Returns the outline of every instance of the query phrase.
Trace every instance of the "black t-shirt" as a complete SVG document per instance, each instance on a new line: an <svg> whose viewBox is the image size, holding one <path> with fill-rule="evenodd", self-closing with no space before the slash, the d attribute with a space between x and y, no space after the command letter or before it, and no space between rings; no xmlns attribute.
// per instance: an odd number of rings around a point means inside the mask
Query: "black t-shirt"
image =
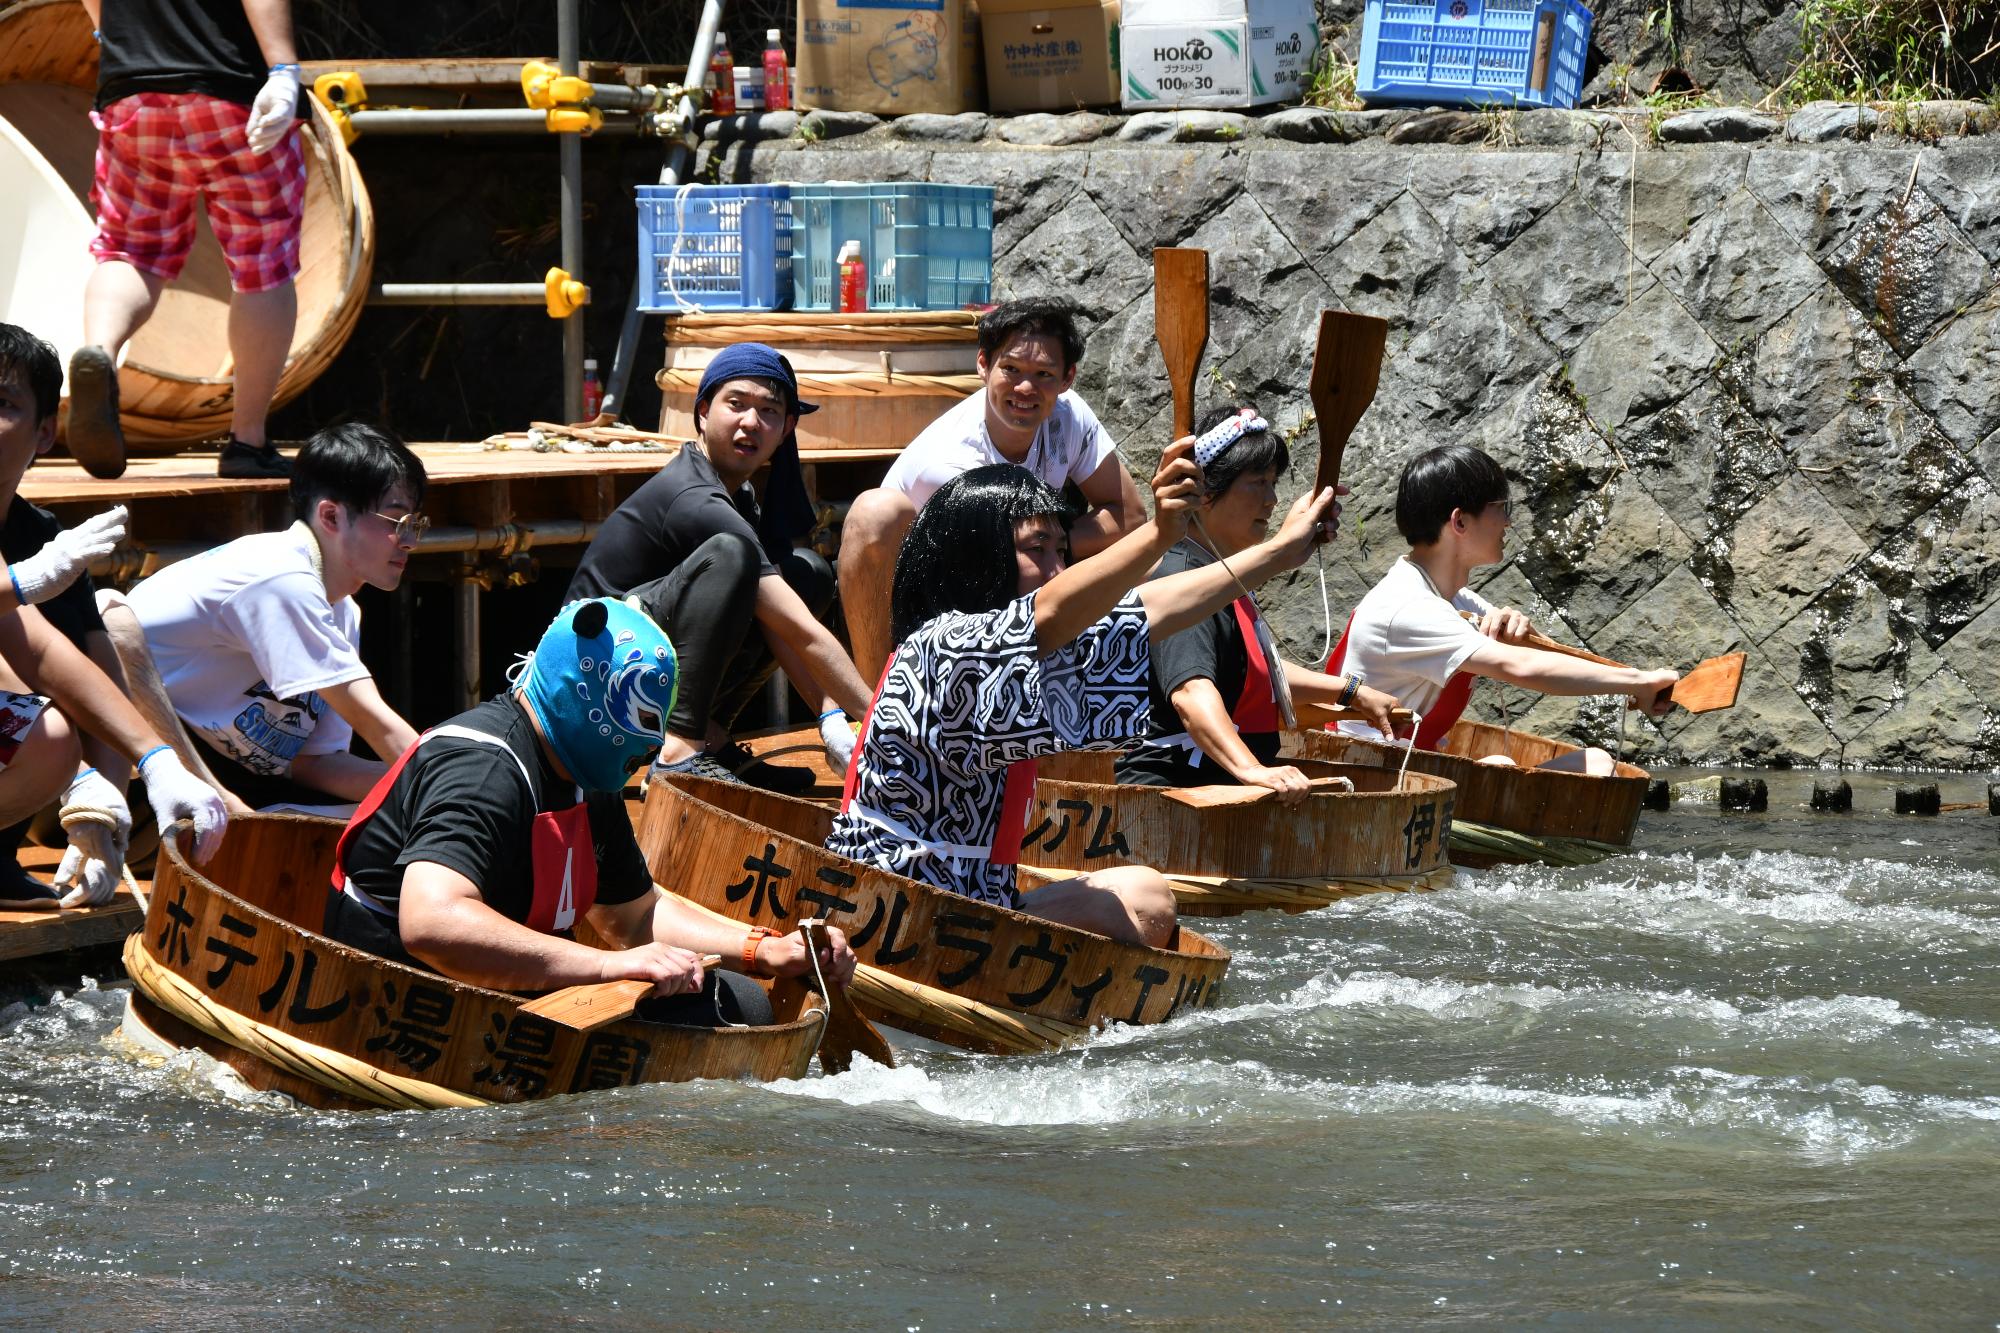
<svg viewBox="0 0 2000 1333"><path fill-rule="evenodd" d="M1116 764L1119 783L1178 786L1234 783L1236 779L1222 766L1204 757L1198 767L1189 762L1194 753L1178 745L1166 746L1150 743L1187 730L1172 702L1173 691L1189 681L1204 678L1213 681L1226 709L1234 710L1248 672L1248 653L1232 607L1227 607L1175 635L1154 638L1150 647L1152 716L1147 743L1128 752ZM1211 565L1215 557L1191 539L1182 539L1163 556L1152 577L1157 578ZM1275 732L1242 733L1242 739L1261 764L1272 764L1280 747L1281 736Z"/></svg>
<svg viewBox="0 0 2000 1333"><path fill-rule="evenodd" d="M96 104L99 110L124 97L141 93L201 93L245 105L252 104L268 78L268 66L240 0L102 0L100 66Z"/></svg>
<svg viewBox="0 0 2000 1333"><path fill-rule="evenodd" d="M53 514L17 496L13 498L0 525L0 553L10 565L34 555L65 528ZM58 595L38 605L41 614L76 647L84 649L86 635L105 630L95 602L95 589L88 574L82 574Z"/></svg>
<svg viewBox="0 0 2000 1333"><path fill-rule="evenodd" d="M759 508L754 492L747 482L732 495L726 489L706 453L698 444L689 444L610 515L582 558L566 594L569 600L602 596L621 597L638 586L667 575L711 537L724 532L736 533L757 546L761 577L776 574L776 567L758 532Z"/></svg>
<svg viewBox="0 0 2000 1333"><path fill-rule="evenodd" d="M500 737L535 777L532 793L515 759L494 745L447 736L424 740L392 785L380 808L351 839L343 863L344 872L365 892L392 909L399 901L404 868L418 861L436 862L460 873L477 885L485 904L513 921L525 923L533 906L532 829L534 815L572 806L575 786L561 778L544 757L525 710L504 694L452 719L450 724ZM653 885L619 793L591 793L587 801L598 866L597 904L626 903L651 891Z"/></svg>

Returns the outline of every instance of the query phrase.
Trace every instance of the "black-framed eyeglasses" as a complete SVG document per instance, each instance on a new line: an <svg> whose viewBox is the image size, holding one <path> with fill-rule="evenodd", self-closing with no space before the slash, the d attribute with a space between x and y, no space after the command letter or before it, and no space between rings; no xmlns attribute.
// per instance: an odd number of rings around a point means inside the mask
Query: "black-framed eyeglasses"
<svg viewBox="0 0 2000 1333"><path fill-rule="evenodd" d="M428 517L419 513L410 513L399 518L372 511L371 515L391 524L393 537L398 544L413 545L422 539L432 525Z"/></svg>
<svg viewBox="0 0 2000 1333"><path fill-rule="evenodd" d="M1488 502L1487 509L1497 507L1505 520L1511 521L1513 514L1513 500L1508 498Z"/></svg>

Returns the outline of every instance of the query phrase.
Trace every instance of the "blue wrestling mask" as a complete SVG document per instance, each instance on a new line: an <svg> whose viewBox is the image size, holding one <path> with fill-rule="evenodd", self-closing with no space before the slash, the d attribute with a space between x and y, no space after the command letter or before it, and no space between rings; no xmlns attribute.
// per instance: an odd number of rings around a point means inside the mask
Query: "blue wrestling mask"
<svg viewBox="0 0 2000 1333"><path fill-rule="evenodd" d="M665 632L646 614L627 603L599 597L564 606L523 665L516 682L553 749L580 786L592 791L621 791L630 775L651 760L661 744L678 689L677 653Z"/></svg>

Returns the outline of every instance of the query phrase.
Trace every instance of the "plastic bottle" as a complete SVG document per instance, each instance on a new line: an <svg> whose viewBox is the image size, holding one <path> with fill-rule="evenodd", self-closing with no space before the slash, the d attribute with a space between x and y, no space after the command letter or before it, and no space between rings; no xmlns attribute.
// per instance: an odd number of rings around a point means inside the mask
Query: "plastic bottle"
<svg viewBox="0 0 2000 1333"><path fill-rule="evenodd" d="M731 116L736 114L734 67L725 34L717 32L710 65L709 84L712 88L710 99L710 112L717 116Z"/></svg>
<svg viewBox="0 0 2000 1333"><path fill-rule="evenodd" d="M775 28L767 30L767 43L763 55L765 75L765 99L767 110L789 110L792 104L788 66L781 38L781 30Z"/></svg>
<svg viewBox="0 0 2000 1333"><path fill-rule="evenodd" d="M839 311L843 313L865 312L868 308L868 288L867 269L858 240L850 239L843 244L838 256L840 284L839 299Z"/></svg>
<svg viewBox="0 0 2000 1333"><path fill-rule="evenodd" d="M603 400L603 389L598 370L598 362L592 358L584 360L584 375L582 389L582 415L585 422L595 419L601 413Z"/></svg>

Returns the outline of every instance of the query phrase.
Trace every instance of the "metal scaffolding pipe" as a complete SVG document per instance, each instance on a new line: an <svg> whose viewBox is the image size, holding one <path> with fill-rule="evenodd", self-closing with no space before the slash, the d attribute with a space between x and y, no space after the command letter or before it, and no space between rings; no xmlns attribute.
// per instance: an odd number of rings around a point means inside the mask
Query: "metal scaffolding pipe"
<svg viewBox="0 0 2000 1333"><path fill-rule="evenodd" d="M579 135L564 135L559 146L561 266L572 279L585 283L582 208L583 204L582 147ZM585 311L579 308L563 320L563 421L577 422L585 419L583 400L585 345ZM580 73L580 0L558 0L558 62L562 75L575 76Z"/></svg>
<svg viewBox="0 0 2000 1333"><path fill-rule="evenodd" d="M366 304L373 306L437 306L441 305L524 306L544 306L547 296L547 286L540 282L525 283L383 283L371 288Z"/></svg>
<svg viewBox="0 0 2000 1333"><path fill-rule="evenodd" d="M547 112L525 108L501 108L497 109L379 110L360 110L349 113L354 128L361 136L408 136L442 134L547 134ZM639 134L646 126L642 116L615 109L608 112L598 134ZM581 136L563 133L560 137L565 144L574 145Z"/></svg>
<svg viewBox="0 0 2000 1333"><path fill-rule="evenodd" d="M469 570L452 578L458 660L457 701L459 712L469 709L480 703L482 677L480 663L480 607L478 594L482 589L481 581Z"/></svg>

